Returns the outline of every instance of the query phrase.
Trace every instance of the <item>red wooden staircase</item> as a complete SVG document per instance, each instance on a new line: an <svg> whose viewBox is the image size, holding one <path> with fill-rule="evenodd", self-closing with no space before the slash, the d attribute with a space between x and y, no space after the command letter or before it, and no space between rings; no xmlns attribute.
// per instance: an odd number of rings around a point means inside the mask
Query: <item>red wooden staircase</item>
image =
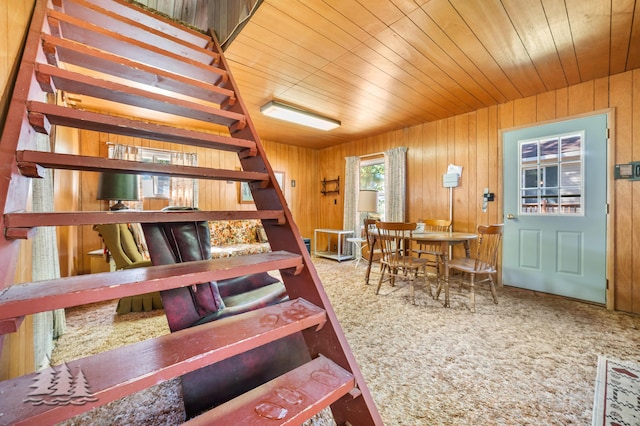
<svg viewBox="0 0 640 426"><path fill-rule="evenodd" d="M78 405L34 405L25 401L34 381L51 369L0 382L0 424L53 424L125 396L296 333L302 333L311 361L234 399L188 421L192 424L299 424L329 406L338 425L376 425L382 423L283 196L217 40L185 28L119 0L37 0L0 144L0 206L4 207L0 221L5 237L0 239L0 334L15 332L25 315L241 276L252 273L280 270L290 300L281 304L216 321L66 363L72 371L81 371L91 387L91 396ZM44 226L68 226L136 222L145 223L224 220L261 219L271 245L271 253L117 271L24 283L13 283L20 240L31 237L33 229ZM249 183L257 211L144 211L118 212L98 211L28 212L30 179L39 177L43 168L144 174L245 182ZM50 134L54 125L236 152L243 170L232 170L147 163L37 151L36 139ZM118 116L74 108L48 101L61 91L216 124L229 130L223 134L148 122L140 118ZM295 311L295 320L264 323L264 318L276 318ZM274 420L267 400L282 408Z"/></svg>

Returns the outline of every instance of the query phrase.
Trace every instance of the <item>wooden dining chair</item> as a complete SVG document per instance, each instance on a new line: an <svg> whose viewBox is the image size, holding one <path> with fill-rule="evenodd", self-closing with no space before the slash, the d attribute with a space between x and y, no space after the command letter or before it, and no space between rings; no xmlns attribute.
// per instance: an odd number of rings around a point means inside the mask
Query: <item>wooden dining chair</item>
<svg viewBox="0 0 640 426"><path fill-rule="evenodd" d="M382 256L382 252L379 246L379 242L377 245L374 237L371 233L372 230L376 230L376 224L377 220L375 219L366 218L364 221L364 233L366 241L366 246L369 250L373 250L373 255L369 257L374 261L379 260Z"/></svg>
<svg viewBox="0 0 640 426"><path fill-rule="evenodd" d="M415 291L414 284L416 280L422 278L423 282L428 283L426 279L426 270L427 260L419 258L413 256L411 250L412 234L416 227L416 223L391 222L381 222L377 221L376 225L378 232L377 238L382 252L381 265L381 274L376 291L377 295L383 282L389 281L393 287L396 279L409 280L411 302L415 305ZM432 296L431 288L429 285L429 292Z"/></svg>
<svg viewBox="0 0 640 426"><path fill-rule="evenodd" d="M435 270L436 284L436 288L438 288L440 284L442 261L442 256L449 254L442 252L441 244L434 244L433 242L416 240L417 248L412 251L420 258L424 257L427 261L427 267L431 267ZM451 220L439 219L426 219L417 221L424 223L424 232L447 232L450 230Z"/></svg>
<svg viewBox="0 0 640 426"><path fill-rule="evenodd" d="M477 231L478 237L475 256L454 258L448 262L447 266L449 279L452 276L451 271L458 271L462 273L462 277L468 276L469 292L470 310L475 313L475 293L476 285L485 282L490 282L490 288L494 303L498 303L497 295L495 287L494 278L497 274L497 259L503 233L503 224L496 224L492 225L479 225ZM477 275L487 275L482 281L476 281ZM463 282L463 278L461 278L461 285Z"/></svg>

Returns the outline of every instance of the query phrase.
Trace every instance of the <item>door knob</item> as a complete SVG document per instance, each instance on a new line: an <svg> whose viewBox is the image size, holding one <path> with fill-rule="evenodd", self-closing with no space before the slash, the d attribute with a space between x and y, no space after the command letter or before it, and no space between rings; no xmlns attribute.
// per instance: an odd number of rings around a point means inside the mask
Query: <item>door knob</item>
<svg viewBox="0 0 640 426"><path fill-rule="evenodd" d="M511 220L515 219L515 216L512 214L507 214L507 219Z"/></svg>

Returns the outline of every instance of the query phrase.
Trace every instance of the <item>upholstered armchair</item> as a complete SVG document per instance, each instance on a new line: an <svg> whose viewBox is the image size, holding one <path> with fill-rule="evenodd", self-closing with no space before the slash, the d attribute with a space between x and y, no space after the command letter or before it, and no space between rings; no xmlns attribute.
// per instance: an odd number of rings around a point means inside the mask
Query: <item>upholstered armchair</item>
<svg viewBox="0 0 640 426"><path fill-rule="evenodd" d="M134 233L128 224L123 223L119 224L107 224L95 225L94 229L102 236L104 243L108 250L117 270L134 268L138 267L151 266L151 261L145 258L136 240Z"/></svg>
<svg viewBox="0 0 640 426"><path fill-rule="evenodd" d="M119 224L105 224L95 225L94 228L102 237L110 256L114 263L117 270L152 266L151 262L143 253L146 249L141 229L138 224L129 224L121 223ZM131 312L136 312L149 311L163 308L162 301L158 292L146 294L126 297L119 300L116 310L116 314L125 314Z"/></svg>

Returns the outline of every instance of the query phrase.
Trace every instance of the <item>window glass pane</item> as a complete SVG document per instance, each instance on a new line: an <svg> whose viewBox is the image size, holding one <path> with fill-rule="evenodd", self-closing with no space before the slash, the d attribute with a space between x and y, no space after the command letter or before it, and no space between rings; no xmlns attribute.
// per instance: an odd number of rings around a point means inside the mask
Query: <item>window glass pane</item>
<svg viewBox="0 0 640 426"><path fill-rule="evenodd" d="M360 189L371 189L376 190L379 192L384 190L384 163L377 163L373 164L366 164L361 166L360 171Z"/></svg>
<svg viewBox="0 0 640 426"><path fill-rule="evenodd" d="M380 219L384 220L385 200L384 187L385 167L383 158L372 160L361 163L360 172L360 190L368 189L375 190L378 192L378 208L377 213ZM363 219L366 215L365 213L361 219Z"/></svg>
<svg viewBox="0 0 640 426"><path fill-rule="evenodd" d="M540 142L540 157L543 162L556 162L558 158L558 139L554 138L554 139L545 140Z"/></svg>
<svg viewBox="0 0 640 426"><path fill-rule="evenodd" d="M521 146L521 162L524 163L537 162L538 152L538 145L536 141L531 143L523 143Z"/></svg>
<svg viewBox="0 0 640 426"><path fill-rule="evenodd" d="M565 213L580 213L581 205L581 199L580 188L563 188L561 192L561 199L560 206Z"/></svg>
<svg viewBox="0 0 640 426"><path fill-rule="evenodd" d="M542 176L540 186L548 188L549 187L558 187L558 165L550 166L541 168Z"/></svg>
<svg viewBox="0 0 640 426"><path fill-rule="evenodd" d="M537 168L535 169L527 169L523 170L523 188L537 188L539 179L538 178L538 170Z"/></svg>
<svg viewBox="0 0 640 426"><path fill-rule="evenodd" d="M520 142L521 161L520 206L521 213L534 214L582 214L584 201L581 196L583 192L582 147L582 133L555 137L549 137L535 141Z"/></svg>
<svg viewBox="0 0 640 426"><path fill-rule="evenodd" d="M562 163L562 169L561 184L563 187L568 186L582 187L582 182L581 163L571 162L573 163Z"/></svg>
<svg viewBox="0 0 640 426"><path fill-rule="evenodd" d="M573 157L574 160L580 158L581 148L581 135L572 135L574 136L565 137L561 139L561 150L563 158L568 157Z"/></svg>

